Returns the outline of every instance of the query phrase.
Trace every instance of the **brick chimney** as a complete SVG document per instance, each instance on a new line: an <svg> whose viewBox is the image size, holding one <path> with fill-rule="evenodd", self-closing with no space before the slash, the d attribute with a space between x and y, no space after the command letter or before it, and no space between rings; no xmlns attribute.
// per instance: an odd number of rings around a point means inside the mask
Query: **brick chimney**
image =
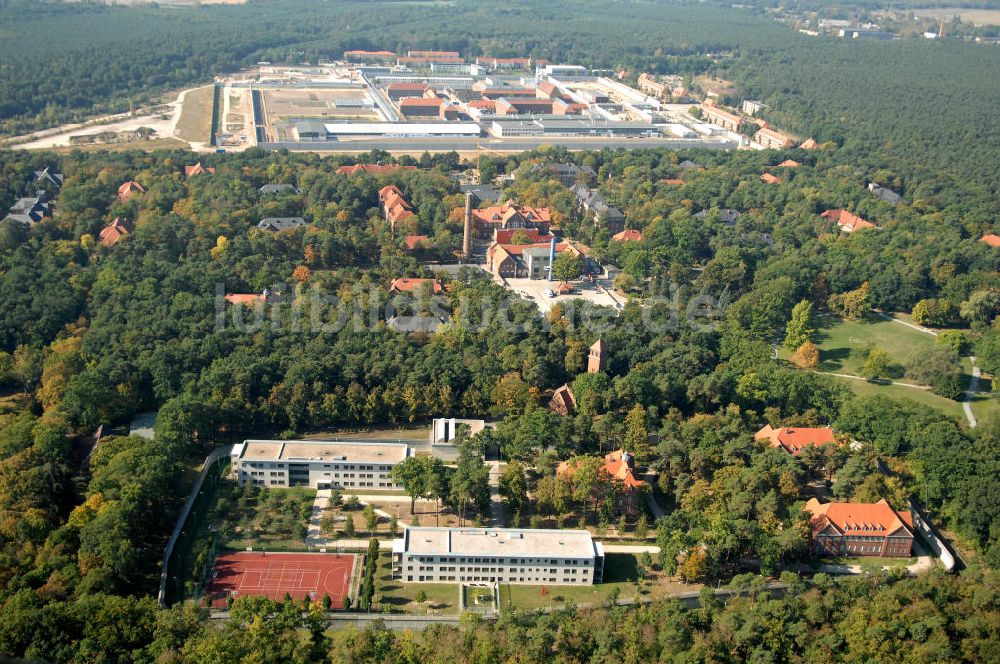
<svg viewBox="0 0 1000 664"><path fill-rule="evenodd" d="M462 255L462 260L469 260L471 253L471 227L472 205L473 192L467 192L466 195L464 221Z"/></svg>

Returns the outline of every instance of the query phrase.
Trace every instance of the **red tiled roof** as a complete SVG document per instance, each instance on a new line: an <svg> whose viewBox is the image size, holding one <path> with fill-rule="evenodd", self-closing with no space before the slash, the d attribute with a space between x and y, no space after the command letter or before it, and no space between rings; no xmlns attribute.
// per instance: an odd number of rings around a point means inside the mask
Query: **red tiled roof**
<svg viewBox="0 0 1000 664"><path fill-rule="evenodd" d="M801 163L791 159L786 159L786 160L778 164L778 167L793 168L801 167Z"/></svg>
<svg viewBox="0 0 1000 664"><path fill-rule="evenodd" d="M681 179L664 179L660 181L665 185L677 186L684 185L685 181Z"/></svg>
<svg viewBox="0 0 1000 664"><path fill-rule="evenodd" d="M634 492L646 483L641 480L636 479L631 466L624 450L618 450L605 455L602 472L608 479L621 482L628 493ZM568 461L559 462L556 470L557 476L566 476L571 477L575 469L575 464Z"/></svg>
<svg viewBox="0 0 1000 664"><path fill-rule="evenodd" d="M643 237L640 231L633 229L628 229L612 235L612 239L618 241L641 241Z"/></svg>
<svg viewBox="0 0 1000 664"><path fill-rule="evenodd" d="M839 209L826 210L819 216L836 222L841 230L849 233L864 228L876 228L876 225L864 219L845 210Z"/></svg>
<svg viewBox="0 0 1000 664"><path fill-rule="evenodd" d="M755 440L768 440L771 447L779 447L796 456L804 448L810 446L818 446L836 442L833 430L829 428L786 427L775 429L766 424L762 429L755 434Z"/></svg>
<svg viewBox="0 0 1000 664"><path fill-rule="evenodd" d="M118 189L118 198L123 201L128 200L134 193L144 193L145 191L141 184L133 180L131 180L122 184Z"/></svg>
<svg viewBox="0 0 1000 664"><path fill-rule="evenodd" d="M779 184L783 182L782 178L769 173L765 173L760 176L760 180L765 183L770 184Z"/></svg>
<svg viewBox="0 0 1000 664"><path fill-rule="evenodd" d="M543 233L538 229L534 228L514 229L504 229L496 228L494 231L494 241L500 244L513 244L513 239L514 235L520 233L525 235L530 243L535 243L544 242L550 240L552 236L547 233Z"/></svg>
<svg viewBox="0 0 1000 664"><path fill-rule="evenodd" d="M347 58L352 56L373 57L395 57L397 53L390 51L383 50L381 51L351 50L344 52L344 57Z"/></svg>
<svg viewBox="0 0 1000 664"><path fill-rule="evenodd" d="M912 514L908 511L896 512L884 498L875 503L820 503L816 498L812 498L805 504L805 510L812 514L812 523L814 535L831 525L843 535L858 536L870 536L877 533L885 537L901 529L912 535Z"/></svg>
<svg viewBox="0 0 1000 664"><path fill-rule="evenodd" d="M802 142L799 147L806 150L813 150L818 148L818 144L813 138L809 138Z"/></svg>
<svg viewBox="0 0 1000 664"><path fill-rule="evenodd" d="M217 170L213 167L204 167L200 161L194 165L189 166L185 166L185 175L188 177L199 174L214 174Z"/></svg>
<svg viewBox="0 0 1000 664"><path fill-rule="evenodd" d="M479 99L468 102L468 106L471 108L475 108L492 111L496 111L496 101L491 99Z"/></svg>
<svg viewBox="0 0 1000 664"><path fill-rule="evenodd" d="M266 300L266 296L263 294L240 294L233 293L225 295L224 299L231 304L249 305L262 303Z"/></svg>
<svg viewBox="0 0 1000 664"><path fill-rule="evenodd" d="M390 284L390 292L412 292L419 289L422 286L427 283L433 284L433 293L437 294L443 291L440 282L434 279L412 278L397 278Z"/></svg>
<svg viewBox="0 0 1000 664"><path fill-rule="evenodd" d="M980 241L985 243L991 247L1000 247L1000 236L990 233L991 234L986 234L981 237Z"/></svg>
<svg viewBox="0 0 1000 664"><path fill-rule="evenodd" d="M399 108L422 107L441 107L445 102L441 99L436 97L408 97L399 101Z"/></svg>
<svg viewBox="0 0 1000 664"><path fill-rule="evenodd" d="M444 57L449 57L456 58L460 56L460 52L454 51L419 50L418 50L409 50L407 56L421 58Z"/></svg>
<svg viewBox="0 0 1000 664"><path fill-rule="evenodd" d="M409 235L405 237L404 242L407 250L412 251L418 247L428 246L429 242L429 238L425 235Z"/></svg>
<svg viewBox="0 0 1000 664"><path fill-rule="evenodd" d="M542 223L551 223L551 213L549 208L540 208L529 206L521 206L508 201L507 203L480 209L472 209L472 217L481 223L492 224L498 224L516 213L529 218L530 221Z"/></svg>
<svg viewBox="0 0 1000 664"><path fill-rule="evenodd" d="M126 219L116 218L100 232L100 243L102 246L109 247L114 245L133 231L132 224Z"/></svg>

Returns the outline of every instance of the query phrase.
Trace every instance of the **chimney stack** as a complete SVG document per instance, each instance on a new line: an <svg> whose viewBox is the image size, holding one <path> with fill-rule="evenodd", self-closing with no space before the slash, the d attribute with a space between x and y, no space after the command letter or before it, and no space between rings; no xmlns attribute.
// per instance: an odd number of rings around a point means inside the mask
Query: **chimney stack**
<svg viewBox="0 0 1000 664"><path fill-rule="evenodd" d="M466 195L462 251L462 259L466 261L470 259L471 253L471 227L472 205L473 192L467 192Z"/></svg>

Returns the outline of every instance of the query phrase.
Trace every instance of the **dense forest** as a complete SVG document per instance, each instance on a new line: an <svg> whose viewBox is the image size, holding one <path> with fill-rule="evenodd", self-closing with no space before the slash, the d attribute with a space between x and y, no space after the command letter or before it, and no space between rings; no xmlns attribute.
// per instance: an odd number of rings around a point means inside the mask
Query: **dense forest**
<svg viewBox="0 0 1000 664"><path fill-rule="evenodd" d="M973 567L1000 565L998 482L1000 418L988 418L972 431L938 411L883 396L859 397L831 378L772 359L771 341L789 334L801 312L850 299L860 309L917 310L920 302L952 303L964 346L975 343L990 371L1000 357L1000 331L991 326L1000 306L993 297L999 257L978 238L985 226L946 211L889 206L864 189L865 176L830 149L816 152L594 152L571 156L553 148L509 158L483 158L483 173L517 173L506 194L527 203L552 205L562 232L588 242L597 258L623 266L621 287L653 300L650 308L631 302L616 319L592 305L558 306L546 317L475 270L437 275L447 288L434 302L389 296L387 285L398 276L434 276L433 266L421 266L379 215L377 191L389 181L400 186L417 211L408 229L435 239L426 259L447 259L460 238L460 197L447 173L459 166L454 154L403 160L421 168L380 176L334 174L344 158L254 150L210 159L217 172L184 179L182 167L195 159L184 152L42 155L0 153L5 201L33 186L32 170L49 164L67 176L54 201L56 216L25 232L6 223L0 232L1 351L7 393L0 416L0 602L0 651L89 662L98 625L108 646L203 660L227 638L236 652L256 646L238 626L263 610L294 644L308 625L279 606L249 604L232 630L202 632L198 610L185 604L160 613L148 599L164 543L193 467L213 445L254 435L296 435L315 429L417 423L443 413L501 418L494 441L507 459L541 467L655 433L659 442L637 452L655 468L671 514L655 524L663 569L672 574L678 553L700 544L706 553L693 579L728 581L748 557L769 575L806 555L801 507L806 486L835 471L834 496L857 500L888 499L898 506L915 496L974 553ZM574 158L594 168L603 194L626 209L643 242L615 243L575 211L569 190L531 164ZM752 444L752 434L764 423L832 425L863 444L853 454L791 456ZM138 411L159 409L155 441L111 435L88 457L88 438L98 426L119 426ZM432 335L394 333L383 320L393 310L423 311L433 306L451 318L445 331ZM851 207L879 223L881 230L844 235L832 232L818 213L829 206ZM223 293L258 293L266 288L277 294L259 321L222 301ZM580 410L562 419L544 407L544 393L571 381ZM135 220L135 231L111 248L94 242L101 229L116 216ZM588 346L600 335L609 347L608 371L581 375ZM757 175L787 155L803 162L780 186L764 185ZM315 641L311 653L334 651L386 637L377 632ZM309 226L277 234L259 230L258 218L302 214ZM850 659L856 651L842 614L828 651ZM937 646L957 658L977 659L956 627ZM536 497L542 510L560 510L559 487L541 482ZM693 211L727 207L746 210L735 225ZM116 196L119 183L132 177L147 190L123 203ZM809 592L834 593L827 621L847 610L836 584ZM695 301L713 303L705 321L678 314ZM301 193L260 195L267 182L294 183ZM940 577L941 592L962 594L970 579ZM764 603L776 612L798 612L793 599ZM685 158L703 166L674 185ZM900 581L896 591L917 602L915 582ZM802 641L780 645L790 654L814 647ZM987 642L997 635L985 626L972 630ZM126 637L115 626L123 619L134 626Z"/></svg>

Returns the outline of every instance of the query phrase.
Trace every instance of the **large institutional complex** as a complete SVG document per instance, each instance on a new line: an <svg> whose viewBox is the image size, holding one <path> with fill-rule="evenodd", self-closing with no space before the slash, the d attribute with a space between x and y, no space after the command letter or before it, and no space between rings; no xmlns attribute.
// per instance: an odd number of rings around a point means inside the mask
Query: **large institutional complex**
<svg viewBox="0 0 1000 664"><path fill-rule="evenodd" d="M292 440L248 440L233 447L231 454L232 473L240 483L251 482L258 486L277 487L306 486L318 489L397 489L391 478L392 468L410 455L410 449L406 444L370 442L331 442Z"/></svg>
<svg viewBox="0 0 1000 664"><path fill-rule="evenodd" d="M393 541L393 577L406 582L480 582L518 584L557 584L588 585L603 581L604 555L602 545L594 540L587 530L561 530L411 527L405 530L402 538Z"/></svg>

